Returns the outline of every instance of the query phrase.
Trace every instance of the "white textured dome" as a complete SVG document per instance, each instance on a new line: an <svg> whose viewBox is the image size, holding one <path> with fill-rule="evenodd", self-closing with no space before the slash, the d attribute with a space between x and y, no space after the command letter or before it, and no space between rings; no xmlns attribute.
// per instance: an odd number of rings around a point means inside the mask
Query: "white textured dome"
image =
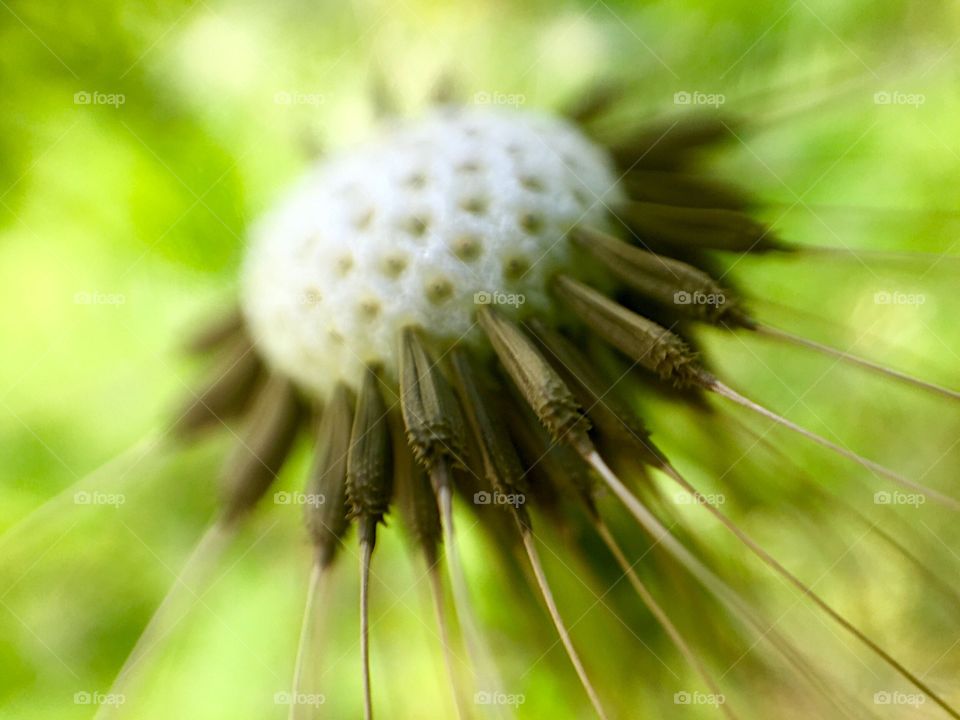
<svg viewBox="0 0 960 720"><path fill-rule="evenodd" d="M452 341L476 332L476 304L493 301L506 311L546 309L546 282L560 268L569 268L572 253L565 235L577 223L605 226L607 204L619 198L609 157L575 128L560 119L535 113L493 108L444 108L413 122L389 126L370 142L320 162L254 230L243 273L242 303L253 337L269 362L308 390L323 397L338 379L355 385L365 362L378 362L393 373L400 329L414 323L434 336Z"/></svg>

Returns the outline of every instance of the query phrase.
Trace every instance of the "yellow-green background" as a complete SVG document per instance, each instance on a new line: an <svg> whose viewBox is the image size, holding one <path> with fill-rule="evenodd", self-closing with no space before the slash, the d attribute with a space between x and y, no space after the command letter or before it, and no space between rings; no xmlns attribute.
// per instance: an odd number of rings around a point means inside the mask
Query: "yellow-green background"
<svg viewBox="0 0 960 720"><path fill-rule="evenodd" d="M372 123L371 68L381 66L404 113L421 110L435 80L451 72L468 103L478 93L522 94L528 107L553 107L608 76L630 82L630 98L611 128L670 111L677 91L723 92L730 114L785 117L717 158L718 171L743 183L771 204L761 212L785 237L809 244L950 252L958 234L960 11L946 3L874 2L470 2L146 2L47 3L1 0L0 25L0 529L18 527L0 539L0 716L25 719L91 717L93 709L73 703L74 693L104 691L215 508L215 473L232 437L223 431L190 448L149 455L120 480L115 472L94 484L126 498L122 508L77 506L68 494L27 526L16 524L34 508L143 437L159 435L200 369L176 351L196 319L231 302L247 224L274 201L315 152L359 140ZM818 510L801 485L764 453L751 452L718 482L746 447L665 401L642 402L659 441L703 488L728 495L726 508L804 578L959 703L960 639L955 612L890 550L830 508ZM286 713L272 698L288 687L310 556L297 508L267 503L238 540L204 601L180 626L127 702L127 718L280 718ZM747 259L733 273L763 316L952 386L960 386L957 262L886 262L824 259ZM957 485L960 408L786 347L706 333L701 337L715 367L739 387L809 426L944 490ZM578 642L617 717L714 717L715 710L674 706L674 691L703 689L641 610L622 582L600 604L562 562L563 544L544 555ZM387 531L375 564L373 672L381 717L445 717L450 713L424 585L393 531ZM589 709L548 629L516 604L475 533L466 532L465 555L483 623L490 633L509 693L524 693L523 717L585 717ZM826 673L881 716L910 718L912 709L873 706L874 692L909 689L757 567L697 508L678 508L737 585L758 596ZM949 513L929 505L881 513L868 486L890 487L776 430L768 437L863 513L880 518L947 580L956 579L958 534ZM360 689L353 554L346 554L327 608L325 715L356 717ZM723 679L746 717L803 715L795 695L779 691L746 660ZM643 574L690 627L723 628L730 621L694 594L672 595L649 566ZM877 306L875 292L923 293L922 306ZM877 105L878 90L924 95L921 107ZM77 92L122 93L121 107L74 104ZM307 461L304 447L282 483L297 488ZM77 303L82 292L122 296L120 305ZM836 99L810 112L788 112L843 87ZM284 92L313 96L315 104L278 104ZM619 523L633 550L645 548L628 522ZM711 660L719 676L738 658ZM759 300L800 308L802 315Z"/></svg>

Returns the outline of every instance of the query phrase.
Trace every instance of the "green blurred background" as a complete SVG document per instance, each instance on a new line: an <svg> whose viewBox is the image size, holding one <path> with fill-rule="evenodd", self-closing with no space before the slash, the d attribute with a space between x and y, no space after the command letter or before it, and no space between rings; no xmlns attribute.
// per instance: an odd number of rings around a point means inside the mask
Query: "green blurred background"
<svg viewBox="0 0 960 720"><path fill-rule="evenodd" d="M162 436L174 409L200 370L177 349L197 321L232 304L246 229L317 154L361 139L375 120L370 95L377 66L405 114L422 111L432 87L449 73L467 103L482 93L518 94L527 108L553 108L604 79L626 80L632 91L608 131L674 110L674 92L724 93L726 113L770 117L769 125L714 159L718 174L739 180L768 203L761 212L787 239L822 245L951 253L958 226L960 9L953 3L780 1L596 2L242 2L44 3L1 0L0 22L0 533L0 637L0 716L25 719L93 717L79 693L103 693L215 509L216 468L232 437L215 433L194 446L142 453L84 486L122 496L122 505L79 505L70 491L23 525L22 518L120 452ZM960 658L956 610L882 541L815 500L782 462L663 398L642 403L659 442L704 490L726 494L727 510L831 600L957 702ZM287 710L273 701L289 684L310 556L297 507L266 504L232 549L212 587L146 668L123 713L130 718L281 718ZM948 385L958 386L957 264L953 260L885 262L824 257L804 260L746 259L732 273L762 317ZM943 490L957 484L959 408L794 349L704 332L701 342L718 372L789 417ZM618 717L716 717L714 708L676 706L673 693L701 688L622 583L586 588L557 536L545 555L578 641ZM395 532L387 532L375 564L373 666L377 701L383 717L428 718L451 716L425 588ZM466 531L465 554L479 606L509 692L523 695L522 717L586 717L589 710L548 627L513 600L477 532ZM698 508L677 506L718 564L855 697L883 717L916 717L914 707L875 705L873 693L909 690L754 564ZM956 579L958 530L948 513L930 506L879 508L856 470L775 430L768 436L810 473L906 542L938 575ZM326 607L322 716L355 718L359 708L355 570L345 563ZM804 702L742 642L711 663L746 717L804 716ZM708 647L730 622L689 586L681 598L654 566L640 566L658 594ZM878 304L876 293L920 293L923 304ZM297 489L308 459L305 446L281 482ZM647 546L621 517L618 524L635 554ZM832 92L837 96L811 112L802 108Z"/></svg>

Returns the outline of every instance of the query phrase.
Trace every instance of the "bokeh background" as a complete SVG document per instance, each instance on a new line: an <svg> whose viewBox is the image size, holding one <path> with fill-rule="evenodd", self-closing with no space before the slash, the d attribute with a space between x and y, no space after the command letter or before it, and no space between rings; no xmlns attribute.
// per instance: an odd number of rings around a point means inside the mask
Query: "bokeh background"
<svg viewBox="0 0 960 720"><path fill-rule="evenodd" d="M116 672L215 510L217 471L234 437L226 430L174 448L165 434L173 411L196 382L200 364L179 352L197 322L232 305L246 229L317 155L361 140L375 122L371 93L378 69L402 113L416 115L445 75L468 104L506 98L519 108L554 108L606 78L626 82L631 92L603 131L613 133L677 109L675 93L723 94L722 112L762 120L762 131L746 135L711 160L717 173L748 186L764 203L759 212L786 238L810 245L957 254L960 103L960 9L953 3L703 0L696 2L335 2L253 1L45 3L0 0L0 573L0 717L26 719L92 717ZM958 533L949 512L928 504L885 506L872 493L893 488L777 430L767 437L809 475L871 521L861 525L810 490L792 465L732 430L647 392L638 401L663 447L702 489L725 497L725 509L806 580L953 701L960 702L960 628L948 585L956 585ZM289 686L310 558L297 507L266 502L218 568L213 583L142 672L120 716L134 718L282 718L288 710L274 699ZM826 255L808 259L752 258L737 262L732 274L762 318L948 385L960 386L958 263L936 258L886 260ZM704 331L699 337L708 358L735 385L806 425L942 490L958 485L960 407L796 349ZM704 690L604 559L590 572L547 527L548 567L585 658L618 717L717 717L715 707L676 705L674 693ZM375 694L382 718L452 717L421 567L408 557L398 533L387 531L376 559L373 593ZM674 507L728 578L752 597L837 685L879 717L937 717L930 703L882 702L911 690L757 566L699 509L677 500ZM480 614L521 717L587 717L588 707L549 628L505 583L484 539L464 522L465 554ZM693 586L654 562L640 562L639 571L694 637L744 717L810 716L794 670L770 660ZM345 561L324 604L320 716L356 718L360 694L355 569ZM308 460L306 442L278 488L298 489ZM926 576L869 525L897 536L929 568ZM619 517L614 520L635 557L648 547L638 530ZM88 474L133 446L120 462L91 478ZM85 505L76 487L109 500ZM763 433L769 426L733 413Z"/></svg>

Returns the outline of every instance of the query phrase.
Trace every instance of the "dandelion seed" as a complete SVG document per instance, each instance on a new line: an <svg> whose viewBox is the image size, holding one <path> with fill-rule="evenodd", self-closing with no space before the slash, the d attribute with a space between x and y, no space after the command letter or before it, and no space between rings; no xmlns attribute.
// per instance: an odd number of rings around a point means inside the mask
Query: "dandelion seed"
<svg viewBox="0 0 960 720"><path fill-rule="evenodd" d="M212 370L207 384L187 401L185 409L178 414L173 430L174 434L185 438L204 428L232 418L242 413L256 384L263 374L262 362L248 339L239 333L221 352L221 360Z"/></svg>
<svg viewBox="0 0 960 720"><path fill-rule="evenodd" d="M373 370L368 369L357 397L348 453L346 493L351 515L356 521L360 546L360 564L361 594L360 598L361 644L364 696L364 717L369 720L373 717L372 694L369 657L369 584L371 556L376 542L377 525L383 522L392 494L391 455L387 411L380 394L379 380Z"/></svg>
<svg viewBox="0 0 960 720"><path fill-rule="evenodd" d="M293 698L298 697L302 690L303 674L314 617L316 600L321 595L321 588L348 527L346 496L350 430L352 426L353 400L350 390L343 384L334 389L332 397L324 410L317 436L316 454L306 490L305 520L314 548L314 561L310 576L294 667L292 686ZM299 704L290 703L290 720L295 720Z"/></svg>
<svg viewBox="0 0 960 720"><path fill-rule="evenodd" d="M639 293L682 316L716 325L746 329L771 338L802 346L886 376L953 399L960 399L960 393L881 365L871 361L774 327L758 322L745 312L735 294L717 283L706 273L687 263L658 255L621 241L607 234L583 227L574 233L574 238L604 264L613 274Z"/></svg>
<svg viewBox="0 0 960 720"><path fill-rule="evenodd" d="M454 359L458 382L464 402L470 409L477 441L484 459L485 469L495 489L504 494L516 494L522 491L521 476L517 474L519 464L511 447L502 432L498 432L487 410L475 382L467 359L461 354L455 354ZM593 706L599 717L606 719L607 715L573 644L565 623L562 618L541 562L532 531L529 515L522 506L511 506L510 510L516 520L528 558L541 594L567 653ZM491 320L494 316L488 312L484 316L484 322L491 332L497 332L497 320Z"/></svg>

